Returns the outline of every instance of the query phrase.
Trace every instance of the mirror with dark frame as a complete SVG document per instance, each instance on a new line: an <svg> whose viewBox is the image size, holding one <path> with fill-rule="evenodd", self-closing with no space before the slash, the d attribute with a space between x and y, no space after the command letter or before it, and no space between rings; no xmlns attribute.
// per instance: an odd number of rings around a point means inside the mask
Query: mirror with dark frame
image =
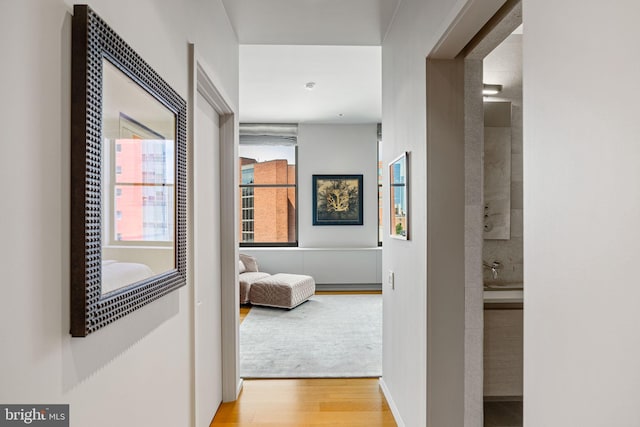
<svg viewBox="0 0 640 427"><path fill-rule="evenodd" d="M72 43L71 225L71 335L78 337L85 336L154 300L186 284L186 103L159 75L86 5L74 5Z"/></svg>

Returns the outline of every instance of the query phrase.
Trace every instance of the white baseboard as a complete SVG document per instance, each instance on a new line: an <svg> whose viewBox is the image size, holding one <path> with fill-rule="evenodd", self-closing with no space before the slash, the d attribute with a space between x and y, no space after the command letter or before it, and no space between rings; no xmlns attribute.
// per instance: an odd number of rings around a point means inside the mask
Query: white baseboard
<svg viewBox="0 0 640 427"><path fill-rule="evenodd" d="M381 377L379 380L380 387L389 406L395 421L398 427L406 427L400 415L399 411L383 378Z"/></svg>
<svg viewBox="0 0 640 427"><path fill-rule="evenodd" d="M237 385L236 398L236 400L239 396L242 390L243 386L243 380L244 379L240 378Z"/></svg>
<svg viewBox="0 0 640 427"><path fill-rule="evenodd" d="M316 283L316 290L321 291L382 291L382 286L380 283L364 284L359 283L357 284L320 284Z"/></svg>

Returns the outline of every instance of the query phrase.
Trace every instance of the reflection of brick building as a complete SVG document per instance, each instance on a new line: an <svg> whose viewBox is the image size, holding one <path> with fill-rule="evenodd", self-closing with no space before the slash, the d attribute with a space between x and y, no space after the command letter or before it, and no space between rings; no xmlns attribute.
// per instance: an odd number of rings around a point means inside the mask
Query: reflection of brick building
<svg viewBox="0 0 640 427"><path fill-rule="evenodd" d="M406 184L403 170L400 164L394 164L393 171L393 195L392 193L393 200L391 200L392 208L391 212L392 218L392 228L391 232L401 235L406 236L406 215L405 186Z"/></svg>
<svg viewBox="0 0 640 427"><path fill-rule="evenodd" d="M121 139L116 142L115 159L115 204L115 231L114 240L123 241L172 241L173 227L172 215L173 203L173 170L167 166L173 163L173 154L166 149L170 141L162 140Z"/></svg>
<svg viewBox="0 0 640 427"><path fill-rule="evenodd" d="M295 165L289 165L287 160L273 160L262 162L247 158L240 157L241 184L252 184L257 187L242 187L240 205L240 221L241 225L240 236L240 242L273 242L284 243L296 241L296 209L295 202L296 198L294 185L296 176Z"/></svg>
<svg viewBox="0 0 640 427"><path fill-rule="evenodd" d="M382 182L382 162L378 160L378 221L378 241L381 245L384 228L382 220L383 216L383 205Z"/></svg>

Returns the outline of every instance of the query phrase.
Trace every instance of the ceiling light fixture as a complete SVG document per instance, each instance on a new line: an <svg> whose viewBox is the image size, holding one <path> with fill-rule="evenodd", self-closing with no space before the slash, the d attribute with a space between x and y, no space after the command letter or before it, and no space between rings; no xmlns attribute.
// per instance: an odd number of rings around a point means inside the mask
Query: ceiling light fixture
<svg viewBox="0 0 640 427"><path fill-rule="evenodd" d="M495 95L502 91L503 87L502 85L496 84L483 84L483 95Z"/></svg>
<svg viewBox="0 0 640 427"><path fill-rule="evenodd" d="M315 87L316 83L312 81L305 83L305 88L308 90L313 90Z"/></svg>

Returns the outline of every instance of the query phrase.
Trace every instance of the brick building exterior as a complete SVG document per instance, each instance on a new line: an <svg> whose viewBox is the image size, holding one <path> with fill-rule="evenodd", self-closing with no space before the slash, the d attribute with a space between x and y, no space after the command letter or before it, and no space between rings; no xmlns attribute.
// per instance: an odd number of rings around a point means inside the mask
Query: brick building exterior
<svg viewBox="0 0 640 427"><path fill-rule="evenodd" d="M240 157L240 183L245 186L240 188L240 242L265 242L290 243L296 241L296 174L295 165L289 165L287 161L282 159L258 162L254 159Z"/></svg>

